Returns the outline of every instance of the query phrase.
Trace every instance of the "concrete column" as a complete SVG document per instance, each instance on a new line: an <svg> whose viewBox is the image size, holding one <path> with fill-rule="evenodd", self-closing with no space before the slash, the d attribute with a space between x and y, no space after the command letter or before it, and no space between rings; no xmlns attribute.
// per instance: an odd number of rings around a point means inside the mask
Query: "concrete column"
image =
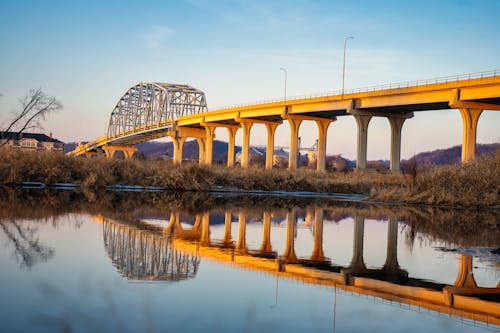
<svg viewBox="0 0 500 333"><path fill-rule="evenodd" d="M253 125L253 122L247 121L240 123L243 133L242 140L243 140L242 144L241 159L241 167L243 168L248 168L249 150L250 133Z"/></svg>
<svg viewBox="0 0 500 333"><path fill-rule="evenodd" d="M356 168L361 170L366 169L367 155L367 140L368 126L372 116L364 115L354 115L357 125L358 132L357 143L357 153Z"/></svg>
<svg viewBox="0 0 500 333"><path fill-rule="evenodd" d="M353 254L350 266L354 272L358 271L362 271L366 270L366 268L363 257L364 228L364 217L360 216L355 216L354 223L354 235L353 250Z"/></svg>
<svg viewBox="0 0 500 333"><path fill-rule="evenodd" d="M114 154L116 151L116 149L114 147L110 146L102 146L102 150L104 151L106 159L107 158L113 158Z"/></svg>
<svg viewBox="0 0 500 333"><path fill-rule="evenodd" d="M273 168L274 152L274 141L275 131L278 125L278 123L266 123L265 126L267 131L267 135L266 156L266 162L265 169L269 170Z"/></svg>
<svg viewBox="0 0 500 333"><path fill-rule="evenodd" d="M179 138L172 137L173 149L173 160L174 164L180 164L182 163L183 151L183 145L186 139L185 137L177 137Z"/></svg>
<svg viewBox="0 0 500 333"><path fill-rule="evenodd" d="M227 162L227 166L229 167L233 167L234 163L235 155L235 137L237 130L237 128L233 127L227 127L228 135L228 143Z"/></svg>
<svg viewBox="0 0 500 333"><path fill-rule="evenodd" d="M224 234L223 243L226 244L232 244L231 231L231 222L232 216L231 212L227 211L225 213L225 219Z"/></svg>
<svg viewBox="0 0 500 333"><path fill-rule="evenodd" d="M202 244L207 245L211 244L210 243L210 237L209 222L210 214L207 212L202 215L202 226L201 239L200 239Z"/></svg>
<svg viewBox="0 0 500 333"><path fill-rule="evenodd" d="M317 171L325 171L326 163L326 145L327 131L329 126L331 122L330 120L321 121L319 120L315 120L318 130L317 165Z"/></svg>
<svg viewBox="0 0 500 333"><path fill-rule="evenodd" d="M133 146L126 146L121 148L121 149L124 154L126 160L130 159L134 156L132 155L138 150Z"/></svg>
<svg viewBox="0 0 500 333"><path fill-rule="evenodd" d="M397 258L398 229L398 222L396 217L390 216L388 223L387 245L387 249L386 260L382 270L384 270L392 272L396 272L400 270Z"/></svg>
<svg viewBox="0 0 500 333"><path fill-rule="evenodd" d="M458 261L459 259L459 269L458 269L456 281L454 282L454 286L468 288L478 288L474 278L473 271L473 265L472 256L464 254L459 254Z"/></svg>
<svg viewBox="0 0 500 333"><path fill-rule="evenodd" d="M212 165L213 153L213 142L214 134L216 127L214 126L205 126L206 135L205 156L205 164L208 165Z"/></svg>
<svg viewBox="0 0 500 333"><path fill-rule="evenodd" d="M388 119L391 129L391 147L390 168L391 172L396 173L400 173L401 169L400 168L401 144L401 135L403 124L406 119L401 117L390 117L389 115Z"/></svg>
<svg viewBox="0 0 500 333"><path fill-rule="evenodd" d="M204 138L196 138L198 144L199 152L199 164L201 164L205 163L205 155L206 139Z"/></svg>
<svg viewBox="0 0 500 333"><path fill-rule="evenodd" d="M241 252L245 253L246 251L246 217L244 213L240 212L238 216L238 238L236 248L239 252Z"/></svg>
<svg viewBox="0 0 500 333"><path fill-rule="evenodd" d="M477 123L480 116L483 110L482 109L464 108L458 108L462 119L463 128L462 137L462 162L470 161L475 159L476 136L477 132Z"/></svg>
<svg viewBox="0 0 500 333"><path fill-rule="evenodd" d="M323 249L323 209L317 207L315 210L314 224L313 235L314 239L314 243L313 250L311 256L311 260L321 261L325 259Z"/></svg>
<svg viewBox="0 0 500 333"><path fill-rule="evenodd" d="M294 261L297 259L294 250L294 242L296 223L297 216L296 215L296 211L293 209L287 213L286 218L287 219L286 226L286 242L285 249L283 253L283 259L290 261Z"/></svg>
<svg viewBox="0 0 500 333"><path fill-rule="evenodd" d="M290 140L289 147L290 145L289 154L289 164L288 168L291 170L295 170L297 168L298 146L298 136L300 125L302 121L303 120L292 118L288 118L288 120L290 128Z"/></svg>
<svg viewBox="0 0 500 333"><path fill-rule="evenodd" d="M271 218L271 212L264 212L263 217L263 237L261 245L260 251L264 253L268 253L272 251L270 238Z"/></svg>

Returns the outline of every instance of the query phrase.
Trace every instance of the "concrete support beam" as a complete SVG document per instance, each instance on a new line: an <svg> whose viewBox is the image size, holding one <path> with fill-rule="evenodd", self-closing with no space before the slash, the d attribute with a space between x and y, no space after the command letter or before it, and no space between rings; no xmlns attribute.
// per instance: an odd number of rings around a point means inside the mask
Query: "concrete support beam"
<svg viewBox="0 0 500 333"><path fill-rule="evenodd" d="M392 216L389 219L388 223L387 246L386 260L382 270L392 272L397 272L400 270L398 261L397 256L398 230L398 222L396 217Z"/></svg>
<svg viewBox="0 0 500 333"><path fill-rule="evenodd" d="M396 173L400 173L401 171L400 165L401 147L401 134L403 125L406 118L398 117L387 117L390 124L391 130L391 143L390 168L391 172Z"/></svg>
<svg viewBox="0 0 500 333"><path fill-rule="evenodd" d="M223 243L227 245L232 244L231 229L231 223L232 215L230 211L226 211L225 214L225 223L224 230Z"/></svg>
<svg viewBox="0 0 500 333"><path fill-rule="evenodd" d="M234 166L235 154L235 136L238 128L236 127L227 127L228 135L228 144L227 161L227 165L228 167L232 167Z"/></svg>
<svg viewBox="0 0 500 333"><path fill-rule="evenodd" d="M477 288L477 284L474 277L473 272L473 265L472 256L464 254L459 254L459 267L456 279L453 285L457 287L470 288Z"/></svg>
<svg viewBox="0 0 500 333"><path fill-rule="evenodd" d="M202 222L202 227L201 238L200 240L203 245L209 245L210 243L210 236L209 221L210 215L208 212L203 214L201 218Z"/></svg>
<svg viewBox="0 0 500 333"><path fill-rule="evenodd" d="M266 161L265 168L268 170L273 168L274 160L274 141L275 131L277 127L280 124L276 123L266 123L265 126L267 131L267 135L266 156Z"/></svg>
<svg viewBox="0 0 500 333"><path fill-rule="evenodd" d="M323 209L317 207L315 210L314 224L313 235L314 239L314 243L313 250L311 256L311 260L321 261L325 259L323 249Z"/></svg>
<svg viewBox="0 0 500 333"><path fill-rule="evenodd" d="M172 137L173 149L173 160L174 164L180 164L182 163L183 153L183 146L186 139L186 137Z"/></svg>
<svg viewBox="0 0 500 333"><path fill-rule="evenodd" d="M297 259L294 249L294 242L296 223L297 216L296 211L293 209L286 214L286 242L285 249L283 253L283 258L288 261L296 261Z"/></svg>
<svg viewBox="0 0 500 333"><path fill-rule="evenodd" d="M263 253L268 253L272 251L271 244L270 236L271 222L271 212L264 212L263 217L263 236L261 245L260 250Z"/></svg>
<svg viewBox="0 0 500 333"><path fill-rule="evenodd" d="M241 162L241 167L243 168L248 168L249 151L250 135L251 129L254 123L249 121L242 121L240 124L241 127L243 132L242 141Z"/></svg>
<svg viewBox="0 0 500 333"><path fill-rule="evenodd" d="M477 134L477 126L478 120L483 110L482 109L468 108L460 108L459 110L462 120L463 127L462 136L462 162L467 162L475 159L476 138Z"/></svg>
<svg viewBox="0 0 500 333"><path fill-rule="evenodd" d="M196 138L198 144L199 154L199 164L201 164L205 163L205 155L206 139L204 138Z"/></svg>
<svg viewBox="0 0 500 333"><path fill-rule="evenodd" d="M236 248L240 253L246 253L246 217L244 213L240 212L238 216L238 238Z"/></svg>
<svg viewBox="0 0 500 333"><path fill-rule="evenodd" d="M137 150L137 148L133 146L129 145L105 145L107 146L102 146L102 148L107 158L113 158L114 155L116 151L122 151L124 155L125 159L131 159L133 155Z"/></svg>
<svg viewBox="0 0 500 333"><path fill-rule="evenodd" d="M289 164L288 168L291 170L295 170L297 168L298 150L298 136L300 125L302 121L302 119L292 118L287 118L290 128L290 139L289 160Z"/></svg>
<svg viewBox="0 0 500 333"><path fill-rule="evenodd" d="M317 165L317 171L325 171L326 167L326 147L327 131L329 126L331 122L330 120L315 120L318 130Z"/></svg>
<svg viewBox="0 0 500 333"><path fill-rule="evenodd" d="M352 259L350 265L350 269L354 272L361 272L366 270L366 268L363 257L364 230L364 217L357 215L354 219L354 235L353 250L353 254Z"/></svg>
<svg viewBox="0 0 500 333"><path fill-rule="evenodd" d="M212 165L213 153L213 142L214 134L216 127L214 126L205 126L206 136L205 155L205 159L204 161L206 165Z"/></svg>
<svg viewBox="0 0 500 333"><path fill-rule="evenodd" d="M362 170L366 169L367 155L367 140L368 126L372 116L366 115L354 115L357 125L358 132L357 141L357 151L356 168Z"/></svg>

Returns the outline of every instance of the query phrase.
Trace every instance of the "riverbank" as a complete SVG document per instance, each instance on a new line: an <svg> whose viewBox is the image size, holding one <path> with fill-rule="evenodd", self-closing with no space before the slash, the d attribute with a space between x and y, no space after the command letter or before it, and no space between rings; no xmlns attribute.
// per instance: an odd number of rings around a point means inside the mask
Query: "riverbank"
<svg viewBox="0 0 500 333"><path fill-rule="evenodd" d="M167 161L119 160L115 159L71 157L55 153L27 152L3 148L0 152L0 185L13 185L25 182L39 182L48 184L61 183L73 183L86 192L96 192L110 185L122 184L159 187L171 190L192 191L210 191L219 187L249 190L276 191L305 191L323 193L369 194L370 200L419 204L473 207L500 207L499 197L500 179L500 152L493 156L462 165L442 167L429 167L420 172L414 171L411 175L377 174L367 172L325 173L302 169L295 171L276 169L272 170L211 167L196 164L174 165Z"/></svg>

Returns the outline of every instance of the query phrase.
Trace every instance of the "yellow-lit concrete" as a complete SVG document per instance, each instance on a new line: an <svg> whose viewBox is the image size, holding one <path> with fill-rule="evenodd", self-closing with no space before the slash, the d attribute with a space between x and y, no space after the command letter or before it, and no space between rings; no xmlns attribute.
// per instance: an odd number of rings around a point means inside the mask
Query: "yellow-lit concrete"
<svg viewBox="0 0 500 333"><path fill-rule="evenodd" d="M288 120L291 128L289 147L290 147L289 168L294 170L297 165L297 146L298 130L302 120L316 121L318 127L318 170L323 170L323 151L326 151L326 122L340 116L355 116L358 127L357 169L366 169L366 153L368 125L372 116L388 117L391 125L391 170L399 173L399 161L401 146L401 130L404 120L396 118L409 112L427 111L449 109L459 109L463 123L462 148L462 161L474 159L475 150L477 123L482 110L500 110L500 76L495 75L438 83L370 90L326 96L310 97L227 108L179 117L174 122L170 119L154 124L144 124L109 137L103 136L84 145L79 145L71 154L79 155L107 145L128 145L165 136L190 137L207 140L204 125L212 123L216 126L245 126L242 156L242 166L246 167L249 163L245 153L249 145L251 123L273 123ZM204 142L210 146L201 160L206 160L209 165L212 159L207 157L211 152L211 142ZM228 150L228 167L233 164ZM268 140L274 139L268 128ZM269 170L271 159L265 161ZM229 142L229 151L234 145ZM268 141L268 154L271 145Z"/></svg>
<svg viewBox="0 0 500 333"><path fill-rule="evenodd" d="M298 136L300 125L303 119L293 118L287 118L290 128L290 139L289 144L290 142L289 155L289 163L288 167L290 170L294 170L297 168L298 152Z"/></svg>
<svg viewBox="0 0 500 333"><path fill-rule="evenodd" d="M238 127L234 127L228 126L227 128L226 126L228 133L228 144L227 161L227 165L228 167L232 167L234 166L235 154L235 136L238 129Z"/></svg>
<svg viewBox="0 0 500 333"><path fill-rule="evenodd" d="M354 115L356 121L357 127L357 151L356 168L361 170L366 169L367 157L367 144L368 126L372 116L364 115Z"/></svg>
<svg viewBox="0 0 500 333"><path fill-rule="evenodd" d="M318 171L325 171L326 165L326 149L327 131L329 126L332 121L330 120L315 120L318 130L318 135L317 168Z"/></svg>
<svg viewBox="0 0 500 333"><path fill-rule="evenodd" d="M266 123L265 125L267 133L266 155L266 161L265 168L269 170L273 168L274 156L274 138L276 129L279 124L277 123Z"/></svg>
<svg viewBox="0 0 500 333"><path fill-rule="evenodd" d="M241 121L240 124L242 131L242 143L241 158L240 162L242 168L246 168L248 167L249 157L249 149L250 135L251 129L253 125L253 122L249 121Z"/></svg>
<svg viewBox="0 0 500 333"><path fill-rule="evenodd" d="M173 148L173 162L176 164L180 164L182 163L183 153L183 146L186 139L185 137L174 137L172 138Z"/></svg>
<svg viewBox="0 0 500 333"><path fill-rule="evenodd" d="M122 151L124 155L125 159L131 159L133 155L137 150L138 149L133 146L127 145L105 145L107 146L102 146L102 148L107 158L113 158L114 155L116 151Z"/></svg>

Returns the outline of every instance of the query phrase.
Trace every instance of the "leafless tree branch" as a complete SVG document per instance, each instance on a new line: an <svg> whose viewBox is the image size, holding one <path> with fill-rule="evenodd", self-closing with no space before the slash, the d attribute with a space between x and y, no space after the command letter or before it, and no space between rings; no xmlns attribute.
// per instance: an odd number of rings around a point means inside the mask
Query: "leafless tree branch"
<svg viewBox="0 0 500 333"><path fill-rule="evenodd" d="M62 109L62 105L55 97L46 95L40 87L36 89L32 89L22 98L19 101L21 109L14 112L14 116L7 127L2 133L2 137L4 132L8 132L14 130L19 134L27 129L34 128L41 128L41 122L44 121L49 114L58 110ZM11 139L9 138L2 144L6 144Z"/></svg>

